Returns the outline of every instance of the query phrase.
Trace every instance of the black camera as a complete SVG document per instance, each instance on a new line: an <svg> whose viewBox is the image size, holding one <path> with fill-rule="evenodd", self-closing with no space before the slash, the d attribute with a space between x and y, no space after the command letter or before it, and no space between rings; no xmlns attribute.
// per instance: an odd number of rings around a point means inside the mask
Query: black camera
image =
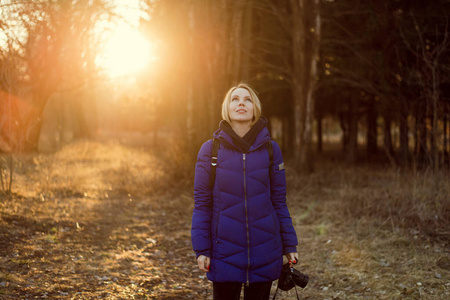
<svg viewBox="0 0 450 300"><path fill-rule="evenodd" d="M308 275L304 274L299 271L295 269L288 263L283 265L282 272L280 277L278 281L278 288L282 290L287 291L291 289L296 285L302 287L300 288L305 288L309 280L309 279Z"/></svg>
<svg viewBox="0 0 450 300"><path fill-rule="evenodd" d="M308 283L309 280L309 276L300 272L299 270L293 269L293 273L292 277L296 285L302 287L300 288L305 288Z"/></svg>

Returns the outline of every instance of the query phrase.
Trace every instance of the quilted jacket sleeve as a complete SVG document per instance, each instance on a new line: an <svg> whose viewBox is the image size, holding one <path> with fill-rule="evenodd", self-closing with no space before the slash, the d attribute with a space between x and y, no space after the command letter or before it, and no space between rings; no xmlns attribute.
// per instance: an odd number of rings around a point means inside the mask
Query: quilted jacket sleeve
<svg viewBox="0 0 450 300"><path fill-rule="evenodd" d="M296 247L298 243L296 233L294 228L292 222L286 202L286 180L284 167L284 163L281 150L276 142L272 141L273 147L273 162L271 176L271 200L278 217L280 224L280 232L283 245L283 254L297 252Z"/></svg>
<svg viewBox="0 0 450 300"><path fill-rule="evenodd" d="M212 191L209 187L209 183L211 164L212 139L203 144L198 154L197 161L195 167L194 190L194 197L195 203L192 218L191 237L193 248L197 256L204 255L211 258L211 249L210 226L212 215Z"/></svg>

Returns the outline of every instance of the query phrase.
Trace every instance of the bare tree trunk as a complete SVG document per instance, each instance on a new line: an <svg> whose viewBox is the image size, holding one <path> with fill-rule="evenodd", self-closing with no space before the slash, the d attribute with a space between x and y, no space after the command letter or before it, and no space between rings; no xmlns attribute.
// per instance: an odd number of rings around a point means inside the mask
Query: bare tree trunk
<svg viewBox="0 0 450 300"><path fill-rule="evenodd" d="M67 102L64 96L62 94L60 98L56 100L55 107L56 105L56 111L58 111L56 118L58 136L57 147L59 149L61 149L64 144L65 140L66 122L66 107Z"/></svg>
<svg viewBox="0 0 450 300"><path fill-rule="evenodd" d="M72 99L72 105L74 116L75 124L74 133L74 137L77 139L84 138L88 138L91 136L87 122L84 109L83 108L83 99Z"/></svg>
<svg viewBox="0 0 450 300"><path fill-rule="evenodd" d="M322 114L317 114L316 120L317 124L317 149L318 153L322 153L323 149L323 125L322 127L323 119Z"/></svg>
<svg viewBox="0 0 450 300"><path fill-rule="evenodd" d="M35 100L32 102L35 103L34 109L32 110L27 118L26 122L21 127L22 133L19 135L24 139L20 142L18 152L37 152L38 150L40 136L43 123L42 116L49 97L38 91L34 93Z"/></svg>
<svg viewBox="0 0 450 300"><path fill-rule="evenodd" d="M409 158L409 147L408 126L408 112L404 107L401 111L401 113L399 122L400 132L400 162L402 166L406 166L408 162Z"/></svg>
<svg viewBox="0 0 450 300"><path fill-rule="evenodd" d="M228 60L228 69L231 81L235 83L242 79L242 26L245 3L239 1L232 7L233 9L232 25L230 27L229 45L230 53Z"/></svg>
<svg viewBox="0 0 450 300"><path fill-rule="evenodd" d="M346 152L348 148L349 142L349 138L348 119L348 112L340 112L339 115L339 119L342 132L342 137L341 141L342 145L342 152Z"/></svg>
<svg viewBox="0 0 450 300"><path fill-rule="evenodd" d="M304 109L302 109L303 104L302 97L302 91L301 84L294 80L293 92L294 104L294 149L293 156L299 159L302 146L302 134L304 126L302 121L304 113Z"/></svg>
<svg viewBox="0 0 450 300"><path fill-rule="evenodd" d="M439 81L437 71L437 61L435 60L432 65L432 97L431 95L432 103L432 107L433 111L432 114L433 120L432 124L431 145L431 151L433 167L434 171L437 171L439 167L439 151L437 146L438 132L438 108L439 92L438 83Z"/></svg>
<svg viewBox="0 0 450 300"><path fill-rule="evenodd" d="M431 127L429 136L430 148L429 158L431 163L431 167L432 167L434 171L436 171L438 167L438 157L437 136L437 132L438 134L437 127L437 113L434 106L435 106L434 100L433 99L432 111L433 109L431 116L430 115L431 121Z"/></svg>
<svg viewBox="0 0 450 300"><path fill-rule="evenodd" d="M320 21L319 0L291 0L292 20L292 41L293 67L292 86L294 105L295 135L295 141L296 157L298 164L300 170L307 173L312 172L313 168L312 149L312 124L314 105L314 93L317 77L317 60L319 56L320 26ZM311 18L311 27L307 26L307 18ZM306 40L308 36L311 38L308 42L307 48Z"/></svg>
<svg viewBox="0 0 450 300"><path fill-rule="evenodd" d="M205 52L206 57L203 57L207 76L206 77L205 89L206 99L204 99L204 103L208 110L208 117L206 123L208 126L208 130L202 130L206 135L210 136L213 131L217 128L220 112L219 104L222 99L221 88L229 84L225 79L217 83L217 78L226 79L228 74L226 69L228 50L225 46L229 40L228 31L226 27L226 20L227 16L221 12L226 8L226 2L222 2L218 7L216 0L206 0L206 4L203 6L204 12L201 18L206 25L206 32L204 35L208 41L208 51ZM212 26L215 22L223 25L221 26ZM209 31L210 28L215 28L211 31Z"/></svg>
<svg viewBox="0 0 450 300"><path fill-rule="evenodd" d="M13 153L10 153L10 160L9 171L10 171L9 175L9 179L8 192L11 193L12 193L12 187L14 168L14 157Z"/></svg>
<svg viewBox="0 0 450 300"><path fill-rule="evenodd" d="M319 59L319 48L321 29L321 21L319 8L320 0L315 0L311 4L312 12L314 17L313 22L313 26L310 30L311 34L311 53L309 57L310 63L309 74L307 78L308 82L307 88L306 109L304 139L304 151L301 152L300 162L304 171L308 172L312 172L314 167L313 163L312 142L312 127L314 112L314 101L315 103L314 93L316 86L318 77L317 70L317 63Z"/></svg>
<svg viewBox="0 0 450 300"><path fill-rule="evenodd" d="M288 151L287 152L293 156L295 156L295 150L296 152L295 143L295 137L296 139L295 130L295 122L294 115L293 111L289 114L288 119L288 121L287 125L288 127L286 131L287 133L287 147Z"/></svg>
<svg viewBox="0 0 450 300"><path fill-rule="evenodd" d="M413 131L414 147L413 151L414 155L414 160L417 160L417 158L419 150L419 140L418 129L419 129L418 125L419 119L418 121L419 115L418 111L417 106L414 110L414 126Z"/></svg>
<svg viewBox="0 0 450 300"><path fill-rule="evenodd" d="M304 88L303 81L304 77L302 72L304 69L304 36L302 35L304 31L301 14L303 7L301 7L303 1L299 1L291 0L292 16L292 43L293 65L292 87L294 110L294 132L295 136L294 141L294 150L293 155L295 159L298 159L303 146L302 141L304 126Z"/></svg>
<svg viewBox="0 0 450 300"><path fill-rule="evenodd" d="M252 25L253 11L252 0L247 0L244 2L245 8L244 6L243 27L243 33L241 37L242 53L242 69L241 78L244 80L248 80L250 77L250 54L252 50L252 44L251 40L252 30Z"/></svg>
<svg viewBox="0 0 450 300"><path fill-rule="evenodd" d="M443 122L443 127L444 125L443 132L443 145L444 161L447 161L448 159L449 152L450 148L448 145L448 136L449 132L448 127L449 118L448 117L448 113L444 113Z"/></svg>
<svg viewBox="0 0 450 300"><path fill-rule="evenodd" d="M424 164L426 160L427 148L427 130L425 124L425 113L423 109L418 109L417 111L416 122L416 139L417 137L416 144L416 155L419 165L423 165Z"/></svg>
<svg viewBox="0 0 450 300"><path fill-rule="evenodd" d="M447 106L447 108L445 116L445 122L446 126L445 133L445 138L446 142L444 143L445 155L447 164L450 168L450 106Z"/></svg>
<svg viewBox="0 0 450 300"><path fill-rule="evenodd" d="M355 163L356 162L357 154L357 138L358 130L357 125L358 121L356 109L356 105L355 100L351 99L350 100L348 119L348 143L347 158L346 156L347 161L351 163Z"/></svg>
<svg viewBox="0 0 450 300"><path fill-rule="evenodd" d="M4 183L3 176L4 171L2 161L0 161L0 182L1 186L0 187L2 192L4 192L5 191L5 187Z"/></svg>
<svg viewBox="0 0 450 300"><path fill-rule="evenodd" d="M286 117L284 118L282 118L282 143L281 148L283 153L287 153L288 149L290 149L288 145L289 145L289 137L291 136L289 132L290 123L290 119L292 118Z"/></svg>
<svg viewBox="0 0 450 300"><path fill-rule="evenodd" d="M395 165L394 151L392 141L391 127L392 125L392 117L388 114L390 113L386 113L383 117L384 121L384 146L386 154L391 163L391 164Z"/></svg>
<svg viewBox="0 0 450 300"><path fill-rule="evenodd" d="M369 157L377 153L377 136L378 138L377 129L377 114L375 104L375 99L372 97L369 104L366 117L367 125L367 134L366 141L367 139L366 152L368 157Z"/></svg>
<svg viewBox="0 0 450 300"><path fill-rule="evenodd" d="M194 154L196 150L196 146L194 142L194 134L195 136L194 127L194 89L195 67L191 66L190 70L191 74L188 79L188 88L186 103L187 114L186 117L186 124L187 130L186 139L188 150L187 148L188 153ZM195 60L195 53L193 49L195 44L194 37L195 39L195 5L191 2L188 19L189 23L189 49L190 53L189 57L191 58L190 62L193 63Z"/></svg>
<svg viewBox="0 0 450 300"><path fill-rule="evenodd" d="M187 98L187 114L186 119L187 133L186 137L187 137L186 141L188 146L188 149L189 153L195 153L195 147L193 142L194 140L194 112L193 105L194 99L193 82L190 82L188 89Z"/></svg>

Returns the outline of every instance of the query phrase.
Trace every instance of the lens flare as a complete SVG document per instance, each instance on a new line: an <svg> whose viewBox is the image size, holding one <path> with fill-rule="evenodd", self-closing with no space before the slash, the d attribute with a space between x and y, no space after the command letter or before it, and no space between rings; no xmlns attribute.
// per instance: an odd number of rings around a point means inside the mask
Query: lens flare
<svg viewBox="0 0 450 300"><path fill-rule="evenodd" d="M104 69L109 76L113 77L117 77L137 72L147 67L151 56L151 43L140 34L139 31L131 26L125 24L116 28L107 39L100 54L97 59L97 64L100 68Z"/></svg>

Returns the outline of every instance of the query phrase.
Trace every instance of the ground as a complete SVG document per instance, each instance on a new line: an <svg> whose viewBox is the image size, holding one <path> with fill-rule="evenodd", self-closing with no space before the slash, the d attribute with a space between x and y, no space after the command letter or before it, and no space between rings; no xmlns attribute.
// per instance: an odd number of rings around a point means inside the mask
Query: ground
<svg viewBox="0 0 450 300"><path fill-rule="evenodd" d="M188 176L192 166L179 167L186 163L180 158L174 161L171 154L129 147L113 143L81 142L67 146L56 153L17 157L12 194L0 196L0 299L211 299L211 285L197 268L190 241L190 220L193 207L192 183ZM301 299L450 299L450 255L448 217L448 177L435 177L425 174L403 174L384 168L368 168L344 167L337 163L329 163L311 175L299 175L288 168L288 203L299 240L300 261L296 268L311 277L307 287L298 291ZM295 291L279 292L277 299L296 299ZM412 198L407 206L400 203Z"/></svg>

